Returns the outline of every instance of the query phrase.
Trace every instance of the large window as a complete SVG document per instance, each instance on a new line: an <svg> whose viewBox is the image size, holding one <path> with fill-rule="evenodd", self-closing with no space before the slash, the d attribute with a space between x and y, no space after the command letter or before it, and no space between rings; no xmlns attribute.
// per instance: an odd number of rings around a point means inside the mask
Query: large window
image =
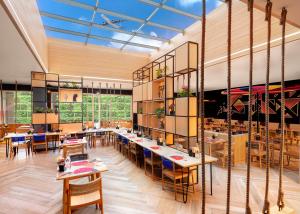
<svg viewBox="0 0 300 214"><path fill-rule="evenodd" d="M95 94L94 97L94 122L99 122L99 116L101 121L106 121L127 120L131 120L131 96L121 95L99 95ZM92 98L92 94L84 94L83 97L83 107L84 121L92 121L93 119L93 111ZM100 112L99 109L99 102L100 104ZM100 101L99 99L100 96Z"/></svg>
<svg viewBox="0 0 300 214"><path fill-rule="evenodd" d="M32 104L31 99L32 101L32 95L30 91L18 91L17 94L16 113L16 123L19 124L30 124L32 120Z"/></svg>
<svg viewBox="0 0 300 214"><path fill-rule="evenodd" d="M60 103L60 110L59 108L60 114L60 123L81 123L82 121L82 104L80 103Z"/></svg>
<svg viewBox="0 0 300 214"><path fill-rule="evenodd" d="M131 96L123 95L94 95L94 106L92 106L92 94L83 94L83 103L64 103L60 103L59 107L60 115L60 123L81 123L82 118L84 122L89 121L93 121L93 109L94 111L94 121L95 123L99 122L99 117L101 121L110 121L131 120ZM32 119L32 95L31 91L18 91L16 96L16 91L3 91L4 122L8 124L30 124ZM99 102L100 104L100 110L99 107Z"/></svg>
<svg viewBox="0 0 300 214"><path fill-rule="evenodd" d="M3 103L4 119L4 123L9 124L29 124L31 123L32 113L32 105L31 98L32 100L31 91L18 91L17 94L17 98L16 96L16 92L14 91L3 91Z"/></svg>

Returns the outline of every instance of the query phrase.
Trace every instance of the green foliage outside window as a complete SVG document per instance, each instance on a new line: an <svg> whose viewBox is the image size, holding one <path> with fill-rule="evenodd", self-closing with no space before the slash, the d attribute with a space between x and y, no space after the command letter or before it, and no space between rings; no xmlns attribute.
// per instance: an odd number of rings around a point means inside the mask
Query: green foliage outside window
<svg viewBox="0 0 300 214"><path fill-rule="evenodd" d="M119 120L131 120L131 96L123 95L100 95L100 101L101 105L100 114L101 121L107 121L111 119L112 121ZM79 103L60 103L59 107L60 115L60 123L82 123L82 113L83 115L83 121L92 121L92 94L83 94L83 104ZM30 124L32 119L32 95L30 91L17 91L17 102L14 107L16 110L15 120L17 124ZM98 111L99 107L98 102L98 97L97 93L94 97L94 122L98 122Z"/></svg>
<svg viewBox="0 0 300 214"><path fill-rule="evenodd" d="M60 123L81 123L82 121L82 104L80 103L60 103L59 109L60 113Z"/></svg>
<svg viewBox="0 0 300 214"><path fill-rule="evenodd" d="M100 117L101 121L107 121L111 119L112 121L121 120L131 120L131 96L121 95L101 95L100 98ZM83 95L83 107L84 121L92 121L92 94L87 94ZM94 95L94 116L95 122L98 122L98 107L99 109L98 100L98 95Z"/></svg>
<svg viewBox="0 0 300 214"><path fill-rule="evenodd" d="M16 113L15 118L16 116L16 123L19 124L29 124L31 123L32 115L32 109L31 98L32 100L31 92L29 91L18 91L17 94Z"/></svg>

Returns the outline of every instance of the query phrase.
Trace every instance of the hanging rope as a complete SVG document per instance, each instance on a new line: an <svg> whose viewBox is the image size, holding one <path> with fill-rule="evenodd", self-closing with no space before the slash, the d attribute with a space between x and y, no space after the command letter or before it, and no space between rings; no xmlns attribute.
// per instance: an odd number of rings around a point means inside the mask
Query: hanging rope
<svg viewBox="0 0 300 214"><path fill-rule="evenodd" d="M232 7L232 0L226 0L228 7L228 39L227 44L228 42L227 51L227 64L228 68L227 77L227 113L228 133L228 161L227 186L227 193L226 210L226 214L230 214L230 204L231 184L231 164L232 160L231 153L231 91L230 93L231 87L231 37Z"/></svg>
<svg viewBox="0 0 300 214"><path fill-rule="evenodd" d="M282 50L282 54L281 75L281 142L280 146L279 165L279 181L278 196L277 205L279 209L279 211L283 209L284 207L284 202L283 197L284 195L282 185L283 164L283 153L285 141L284 137L285 119L285 95L284 91L285 83L284 84L285 78L285 34L286 18L287 12L286 7L282 8L280 25L281 23L282 27L282 44L281 46Z"/></svg>
<svg viewBox="0 0 300 214"><path fill-rule="evenodd" d="M249 202L250 186L250 179L251 159L251 150L252 120L252 105L253 101L252 97L253 89L252 91L253 83L253 0L248 0L248 10L250 13L250 49L249 47L250 53L249 76L249 92L248 113L248 139L247 168L246 198L246 208L245 213L247 214L251 214L251 210Z"/></svg>
<svg viewBox="0 0 300 214"><path fill-rule="evenodd" d="M270 0L268 0L266 6L266 15L265 19L268 23L267 42L267 66L266 73L265 94L265 112L266 140L266 179L265 196L264 201L263 214L269 214L270 212L270 205L268 200L269 186L269 179L270 159L270 155L269 134L269 86L270 66L270 50L271 30L271 18L272 4Z"/></svg>
<svg viewBox="0 0 300 214"><path fill-rule="evenodd" d="M205 184L205 154L204 133L204 84L204 76L205 68L204 70L205 54L205 46L206 26L206 0L202 0L202 27L201 48L201 70L200 97L200 108L201 122L200 126L201 132L201 151L202 171L202 214L205 214L205 201L206 197L205 192L206 185Z"/></svg>

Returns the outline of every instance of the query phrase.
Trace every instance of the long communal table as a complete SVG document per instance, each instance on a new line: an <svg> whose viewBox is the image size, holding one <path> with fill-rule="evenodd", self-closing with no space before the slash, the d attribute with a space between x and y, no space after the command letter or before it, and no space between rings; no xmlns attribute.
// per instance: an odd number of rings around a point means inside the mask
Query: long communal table
<svg viewBox="0 0 300 214"><path fill-rule="evenodd" d="M201 154L199 158L194 157L190 157L188 154L175 149L168 146L158 146L156 141L145 138L139 137L138 138L136 134L128 133L124 130L113 130L116 134L120 135L125 138L126 138L130 141L135 143L140 146L147 149L156 154L173 162L179 166L183 168L190 168L190 167L202 165L201 156ZM205 164L209 164L210 168L210 192L211 196L213 193L212 180L213 182L212 169L212 163L217 161L217 158L207 155L205 155ZM174 159L173 157L178 155L184 157L180 160Z"/></svg>

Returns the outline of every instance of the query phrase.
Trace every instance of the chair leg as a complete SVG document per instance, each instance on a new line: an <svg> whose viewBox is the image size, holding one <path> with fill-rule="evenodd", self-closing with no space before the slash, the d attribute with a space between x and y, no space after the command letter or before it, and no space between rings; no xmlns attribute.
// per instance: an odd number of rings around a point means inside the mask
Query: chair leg
<svg viewBox="0 0 300 214"><path fill-rule="evenodd" d="M164 174L162 172L162 190L164 190Z"/></svg>
<svg viewBox="0 0 300 214"><path fill-rule="evenodd" d="M175 199L176 201L177 199L177 191L176 178L174 178L174 182L173 183L174 187Z"/></svg>
<svg viewBox="0 0 300 214"><path fill-rule="evenodd" d="M146 162L144 157L144 172L146 176Z"/></svg>
<svg viewBox="0 0 300 214"><path fill-rule="evenodd" d="M153 180L154 178L154 165L152 163L151 168L151 176Z"/></svg>

